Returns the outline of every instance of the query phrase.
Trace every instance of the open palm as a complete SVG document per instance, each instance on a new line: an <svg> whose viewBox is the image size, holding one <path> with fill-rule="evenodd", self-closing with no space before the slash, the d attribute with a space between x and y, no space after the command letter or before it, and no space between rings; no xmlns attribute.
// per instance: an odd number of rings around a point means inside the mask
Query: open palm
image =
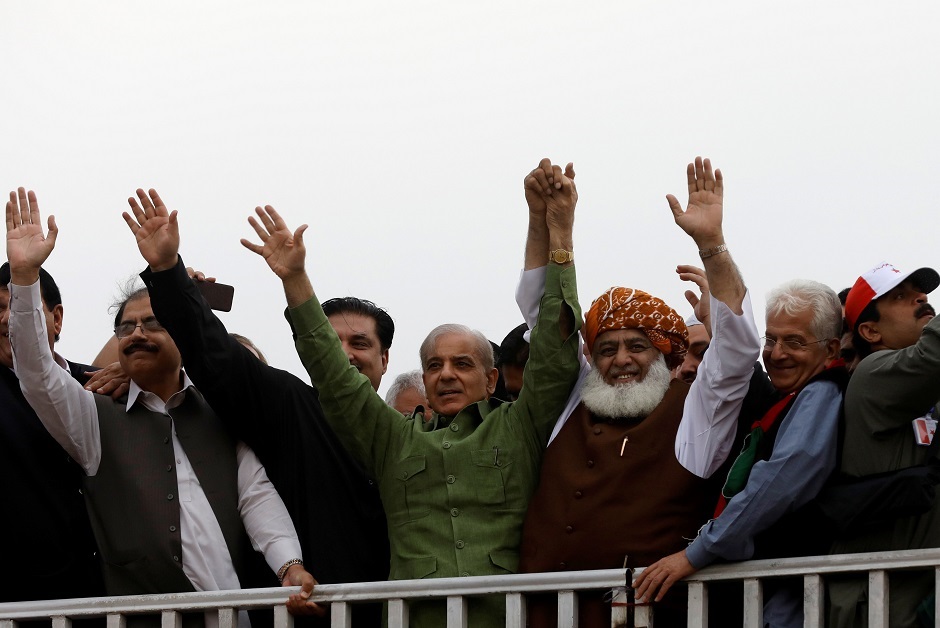
<svg viewBox="0 0 940 628"><path fill-rule="evenodd" d="M667 194L667 200L673 213L676 224L700 244L722 240L723 180L720 170L712 171L710 160L697 157L694 163L687 166L687 174L689 198L687 207L684 212L675 196Z"/></svg>
<svg viewBox="0 0 940 628"><path fill-rule="evenodd" d="M152 189L146 194L143 189L138 189L136 193L141 202L132 197L127 200L135 216L131 217L126 211L122 216L135 236L141 254L153 270L161 270L176 264L180 241L176 210L170 213L156 191Z"/></svg>
<svg viewBox="0 0 940 628"><path fill-rule="evenodd" d="M263 208L256 207L256 213L261 222L253 217L249 217L249 222L261 240L261 245L255 244L245 239L240 240L246 248L263 257L270 268L282 280L291 276L304 272L305 264L305 248L302 236L308 225L302 225L292 233L284 221L272 206L268 205Z"/></svg>
<svg viewBox="0 0 940 628"><path fill-rule="evenodd" d="M6 208L7 244L7 256L12 268L39 268L48 258L54 248L57 234L57 229L53 215L48 218L48 234L44 234L38 203L34 192L19 188L17 192L11 192Z"/></svg>

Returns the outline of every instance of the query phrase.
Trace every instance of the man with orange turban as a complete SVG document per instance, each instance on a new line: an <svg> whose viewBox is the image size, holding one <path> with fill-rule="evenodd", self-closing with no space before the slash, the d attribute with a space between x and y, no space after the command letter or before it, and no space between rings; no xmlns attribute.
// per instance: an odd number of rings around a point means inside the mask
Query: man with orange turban
<svg viewBox="0 0 940 628"><path fill-rule="evenodd" d="M667 197L677 223L694 239L703 260L711 292L696 307L702 321L710 307L712 329L721 329L705 355L694 384L671 378L671 370L681 363L688 348L688 332L682 317L662 300L636 288L613 287L593 302L581 330L594 367L583 364L581 381L558 422L542 463L539 487L529 507L523 530L520 571L538 572L646 566L685 547L716 505L718 487L706 481L728 457L736 430L737 416L750 380L760 344L745 286L725 246L722 231L722 173L712 172L710 161L698 159L688 167L689 203L684 212L674 196ZM527 320L537 308L537 296L525 284L537 282L544 259L538 233L530 231L526 253L526 269L516 297ZM591 628L611 625L611 608L599 592L580 595L579 626ZM656 625L685 625L684 597L673 594L656 607ZM556 619L554 599L529 599L530 626L554 626ZM734 364L740 372L729 372L726 365Z"/></svg>

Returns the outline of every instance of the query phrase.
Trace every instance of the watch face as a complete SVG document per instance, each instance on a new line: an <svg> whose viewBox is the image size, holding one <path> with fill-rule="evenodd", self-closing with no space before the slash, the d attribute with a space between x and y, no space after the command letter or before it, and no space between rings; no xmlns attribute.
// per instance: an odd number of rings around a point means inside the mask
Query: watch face
<svg viewBox="0 0 940 628"><path fill-rule="evenodd" d="M553 251L552 256L553 261L558 264L562 264L568 262L571 256L569 252L560 249L556 249L558 250Z"/></svg>

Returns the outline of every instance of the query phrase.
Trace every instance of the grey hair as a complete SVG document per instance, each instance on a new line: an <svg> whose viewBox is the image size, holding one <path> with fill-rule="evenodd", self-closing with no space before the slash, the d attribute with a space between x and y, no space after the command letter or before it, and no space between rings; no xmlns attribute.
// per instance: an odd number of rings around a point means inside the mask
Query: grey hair
<svg viewBox="0 0 940 628"><path fill-rule="evenodd" d="M818 340L826 340L840 337L843 324L841 304L835 291L829 287L816 281L801 279L796 279L785 283L770 291L767 296L766 317L782 313L793 316L809 310L813 312L813 316L810 330Z"/></svg>
<svg viewBox="0 0 940 628"><path fill-rule="evenodd" d="M456 324L443 324L433 329L422 343L419 353L422 369L426 369L428 354L441 336L450 334L465 335L471 337L477 346L475 351L486 373L493 369L495 361L492 346L485 335L464 325Z"/></svg>
<svg viewBox="0 0 940 628"><path fill-rule="evenodd" d="M426 396L421 369L416 369L398 375L394 380L386 395L385 401L389 405L393 405L400 394L409 389L414 389L418 391L422 397Z"/></svg>

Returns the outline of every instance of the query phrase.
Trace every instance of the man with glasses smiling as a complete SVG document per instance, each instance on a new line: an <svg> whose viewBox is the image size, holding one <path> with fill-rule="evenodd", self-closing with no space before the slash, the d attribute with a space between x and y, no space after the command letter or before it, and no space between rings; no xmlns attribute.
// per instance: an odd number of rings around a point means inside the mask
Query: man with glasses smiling
<svg viewBox="0 0 940 628"><path fill-rule="evenodd" d="M15 368L24 395L49 433L83 469L85 500L101 555L105 587L109 596L235 589L266 584L257 568L255 546L285 586L302 585L308 596L316 580L303 568L300 545L291 518L253 451L232 438L181 369L181 355L170 337L154 316L146 288L131 294L118 309L114 324L121 366L131 380L127 398L117 400L87 391L53 360L39 288L39 268L52 252L58 231L50 215L48 235L44 235L35 194L21 189L6 205L7 254L11 270L9 330ZM288 607L299 612L321 612L319 608L309 607L294 595ZM184 618L185 625L201 625L201 614ZM152 618L130 617L127 624L152 623ZM239 626L248 627L247 613L239 613ZM209 613L205 618L213 624L217 616Z"/></svg>
<svg viewBox="0 0 940 628"><path fill-rule="evenodd" d="M775 393L765 401L763 415L754 417L753 429L727 477L714 519L704 526L689 547L651 565L636 580L637 597L659 600L674 583L717 560L730 561L827 553L831 539L823 532L811 508L800 509L818 494L836 466L839 414L848 375L840 361L830 366L839 356L842 322L841 305L833 289L812 280L793 280L772 291L767 297L766 334L763 340L763 362ZM802 581L770 581L765 584L763 626L803 626Z"/></svg>

